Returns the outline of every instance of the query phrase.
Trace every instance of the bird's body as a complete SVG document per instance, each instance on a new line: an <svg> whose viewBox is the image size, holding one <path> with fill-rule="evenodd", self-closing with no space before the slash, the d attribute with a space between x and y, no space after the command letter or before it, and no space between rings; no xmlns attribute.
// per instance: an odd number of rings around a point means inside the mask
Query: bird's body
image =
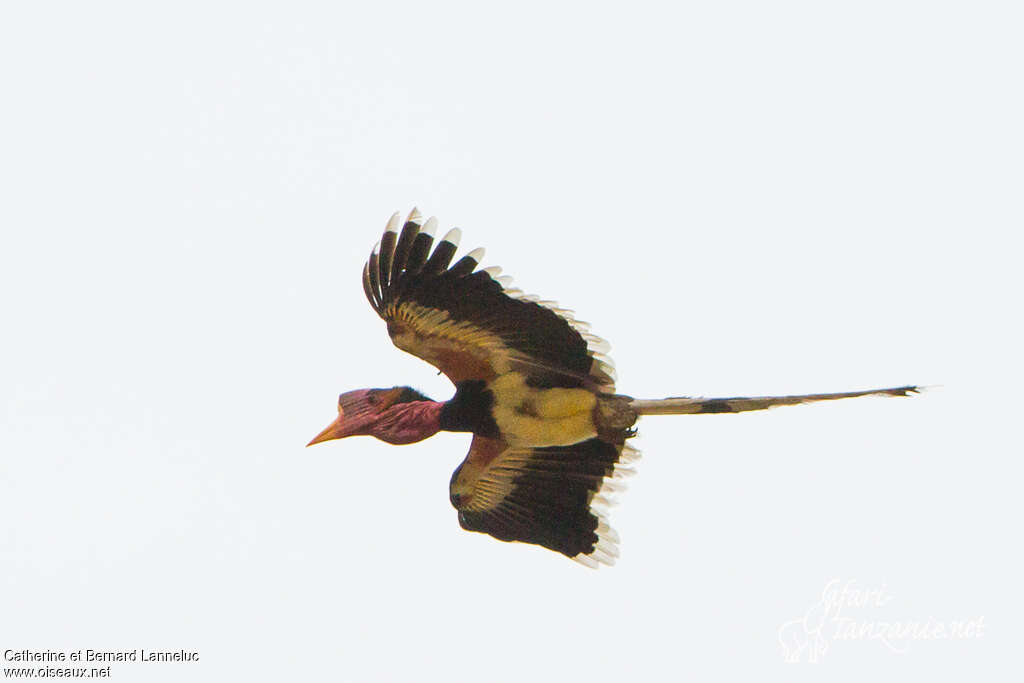
<svg viewBox="0 0 1024 683"><path fill-rule="evenodd" d="M468 455L452 477L449 496L465 529L484 532L502 540L539 544L591 566L615 561L618 539L606 521L607 493L615 488L639 454L627 444L639 415L738 412L806 402L875 394L906 395L915 387L805 396L714 399L677 398L641 402L615 392L615 374L606 352L610 346L564 309L521 293L496 268L476 269L484 251L476 250L452 264L460 233L453 229L432 250L435 219L423 223L415 209L401 228L397 213L389 222L381 242L374 249L362 273L366 297L383 320L395 345L431 363L450 378L457 388L452 399L438 403L407 387L351 391L339 397L338 418L310 443L356 435L371 435L393 444L415 443L442 430L474 434Z"/></svg>

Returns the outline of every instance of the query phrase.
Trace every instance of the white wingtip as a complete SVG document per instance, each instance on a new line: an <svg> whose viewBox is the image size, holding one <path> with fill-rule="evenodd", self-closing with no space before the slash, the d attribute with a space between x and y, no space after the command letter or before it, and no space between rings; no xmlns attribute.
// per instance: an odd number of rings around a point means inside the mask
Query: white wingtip
<svg viewBox="0 0 1024 683"><path fill-rule="evenodd" d="M435 233L437 228L438 222L435 217L430 217L422 226L419 232L422 234L426 234L432 237Z"/></svg>
<svg viewBox="0 0 1024 683"><path fill-rule="evenodd" d="M615 564L619 556L619 536L610 526L603 513L596 513L598 518L598 525L596 530L598 541L590 554L580 553L571 559L590 568L597 569L602 565L611 566Z"/></svg>
<svg viewBox="0 0 1024 683"><path fill-rule="evenodd" d="M620 457L619 462L627 464L635 462L640 459L641 455L639 450L629 445L625 445L622 450Z"/></svg>
<svg viewBox="0 0 1024 683"><path fill-rule="evenodd" d="M606 358L608 358L606 354L610 351L611 347L610 343L604 339L588 333L584 333L581 335L588 344L588 349L595 354L599 354Z"/></svg>
<svg viewBox="0 0 1024 683"><path fill-rule="evenodd" d="M477 264L481 263L485 254L485 249L482 247L478 247L467 254L467 257L473 259Z"/></svg>
<svg viewBox="0 0 1024 683"><path fill-rule="evenodd" d="M636 471L633 467L616 465L613 470L612 479L621 481L621 480L635 476Z"/></svg>
<svg viewBox="0 0 1024 683"><path fill-rule="evenodd" d="M607 520L602 518L599 522L598 526L596 530L598 535L606 539L612 543L617 544L620 542L620 538L617 532L608 524Z"/></svg>
<svg viewBox="0 0 1024 683"><path fill-rule="evenodd" d="M419 211L416 207L413 207L406 220L406 222L414 222L418 223L422 221L422 217Z"/></svg>
<svg viewBox="0 0 1024 683"><path fill-rule="evenodd" d="M393 232L397 234L400 223L400 216L399 212L395 212L390 218L386 226L385 232Z"/></svg>
<svg viewBox="0 0 1024 683"><path fill-rule="evenodd" d="M462 235L462 231L458 228L451 228L445 235L442 240L451 243L453 246L458 247Z"/></svg>

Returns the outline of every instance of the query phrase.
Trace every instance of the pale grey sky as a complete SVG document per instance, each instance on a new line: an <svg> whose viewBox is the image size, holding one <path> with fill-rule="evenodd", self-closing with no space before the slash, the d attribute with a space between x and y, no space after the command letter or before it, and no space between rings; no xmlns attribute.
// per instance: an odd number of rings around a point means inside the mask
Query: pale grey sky
<svg viewBox="0 0 1024 683"><path fill-rule="evenodd" d="M440 1L428 3L180 3L158 10L145 3L15 3L0 15L3 335L0 339L0 649L198 650L199 664L112 664L114 680L554 681L967 679L1017 666L1020 637L1019 474L1021 123L1020 11L1013 2L537 3L498 6ZM391 212L414 207L464 231L463 251L479 246L525 290L564 303L612 344L622 392L645 398L838 391L919 383L943 387L913 399L868 399L747 414L643 419L634 443L644 456L611 518L622 539L619 565L593 572L549 551L461 531L448 501L448 479L468 448L467 435L445 434L402 448L362 438L303 448L332 417L340 391L408 383L442 400L452 387L428 365L395 349L361 293L360 268ZM981 620L980 638L841 638L840 625ZM889 599L835 611L826 588L833 581ZM815 665L794 642L820 646Z"/></svg>

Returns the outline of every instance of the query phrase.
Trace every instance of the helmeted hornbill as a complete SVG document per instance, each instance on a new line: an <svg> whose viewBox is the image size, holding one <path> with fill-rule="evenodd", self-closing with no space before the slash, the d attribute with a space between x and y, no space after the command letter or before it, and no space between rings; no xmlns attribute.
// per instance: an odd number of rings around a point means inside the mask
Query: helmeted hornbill
<svg viewBox="0 0 1024 683"><path fill-rule="evenodd" d="M449 401L437 402L408 387L355 390L339 396L337 419L312 440L311 444L356 435L370 435L392 444L419 442L441 430L473 433L469 453L451 478L450 498L463 528L488 534L503 541L519 541L544 546L590 566L615 562L618 538L604 517L609 493L639 453L627 444L638 416L660 414L733 413L808 402L871 395L905 396L918 390L913 386L842 393L772 397L635 399L615 392L615 377L606 342L590 333L588 324L575 320L570 312L513 288L497 267L477 269L484 250L476 249L452 264L461 233L454 228L433 248L434 217L424 223L415 208L402 225L396 212L363 269L363 289L396 346L433 364L455 384L456 394Z"/></svg>

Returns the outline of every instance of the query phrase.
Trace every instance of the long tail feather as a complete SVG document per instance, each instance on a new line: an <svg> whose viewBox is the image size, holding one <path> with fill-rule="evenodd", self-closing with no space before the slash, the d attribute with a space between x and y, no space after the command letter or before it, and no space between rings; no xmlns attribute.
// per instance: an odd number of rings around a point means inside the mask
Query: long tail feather
<svg viewBox="0 0 1024 683"><path fill-rule="evenodd" d="M916 386L901 387L851 392L785 396L714 398L697 398L679 397L656 400L633 400L630 407L639 415L666 415L716 413L731 413L762 410L779 406L875 395L894 396L907 396L919 392L921 388Z"/></svg>

